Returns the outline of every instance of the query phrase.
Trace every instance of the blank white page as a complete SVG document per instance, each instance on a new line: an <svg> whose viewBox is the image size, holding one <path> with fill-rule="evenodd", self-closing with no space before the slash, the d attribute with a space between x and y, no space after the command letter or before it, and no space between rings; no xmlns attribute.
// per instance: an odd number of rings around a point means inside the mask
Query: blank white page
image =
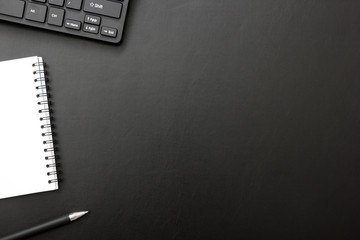
<svg viewBox="0 0 360 240"><path fill-rule="evenodd" d="M56 172L55 161L54 159L46 160L45 157L53 155L52 135L42 137L42 133L52 131L48 128L42 129L40 125L50 124L50 120L40 121L40 117L48 116L48 113L39 113L39 109L46 109L48 106L44 104L39 105L38 102L43 101L47 102L47 95L36 97L40 93L46 93L46 88L42 89L45 84L44 81L34 82L35 78L44 78L42 62L42 57L30 57L14 60L0 62L0 135L0 199L10 197L58 189L58 184L56 180L56 174L52 176L52 172ZM44 144L44 140L50 142L50 144ZM46 148L50 148L48 152L43 151ZM40 89L35 88L40 85ZM50 163L50 167L46 165Z"/></svg>

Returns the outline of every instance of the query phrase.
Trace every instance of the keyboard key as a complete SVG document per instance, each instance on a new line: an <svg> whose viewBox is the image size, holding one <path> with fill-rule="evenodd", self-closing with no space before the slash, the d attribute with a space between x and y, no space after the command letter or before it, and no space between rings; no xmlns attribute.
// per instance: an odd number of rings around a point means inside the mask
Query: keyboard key
<svg viewBox="0 0 360 240"><path fill-rule="evenodd" d="M63 6L64 4L64 0L49 0L49 4L59 6Z"/></svg>
<svg viewBox="0 0 360 240"><path fill-rule="evenodd" d="M48 20L48 24L58 26L62 26L64 17L64 10L62 9L55 8L51 8L49 9Z"/></svg>
<svg viewBox="0 0 360 240"><path fill-rule="evenodd" d="M25 6L25 2L23 1L5 0L1 0L0 3L0 14L1 14L18 18L22 18L23 16Z"/></svg>
<svg viewBox="0 0 360 240"><path fill-rule="evenodd" d="M80 30L81 26L81 22L75 20L67 19L65 21L65 27L70 29L79 30Z"/></svg>
<svg viewBox="0 0 360 240"><path fill-rule="evenodd" d="M86 12L95 13L97 14L115 18L120 18L122 8L122 4L119 2L115 2L104 0L85 0L84 7L84 11Z"/></svg>
<svg viewBox="0 0 360 240"><path fill-rule="evenodd" d="M83 0L66 0L66 7L72 9L79 10L81 9L82 1Z"/></svg>
<svg viewBox="0 0 360 240"><path fill-rule="evenodd" d="M112 28L108 27L102 27L101 31L101 35L115 38L117 35L117 29Z"/></svg>
<svg viewBox="0 0 360 240"><path fill-rule="evenodd" d="M88 24L84 24L84 26L83 30L86 32L92 33L94 34L98 34L99 30L99 27L97 26L92 25Z"/></svg>
<svg viewBox="0 0 360 240"><path fill-rule="evenodd" d="M44 3L47 1L45 0L32 0L34 1Z"/></svg>
<svg viewBox="0 0 360 240"><path fill-rule="evenodd" d="M43 5L36 4L32 3L28 3L25 13L25 18L28 20L44 23L47 11L47 6Z"/></svg>
<svg viewBox="0 0 360 240"><path fill-rule="evenodd" d="M101 19L101 18L96 16L86 15L85 18L85 22L88 23L96 25L100 25Z"/></svg>

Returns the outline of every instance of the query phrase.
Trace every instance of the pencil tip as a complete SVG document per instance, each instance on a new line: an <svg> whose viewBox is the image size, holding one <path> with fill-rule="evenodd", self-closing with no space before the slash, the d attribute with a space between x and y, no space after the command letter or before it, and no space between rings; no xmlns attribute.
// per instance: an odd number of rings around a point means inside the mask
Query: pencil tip
<svg viewBox="0 0 360 240"><path fill-rule="evenodd" d="M69 218L71 222L72 221L76 220L81 217L88 213L90 211L83 211L79 212L76 212L69 214Z"/></svg>

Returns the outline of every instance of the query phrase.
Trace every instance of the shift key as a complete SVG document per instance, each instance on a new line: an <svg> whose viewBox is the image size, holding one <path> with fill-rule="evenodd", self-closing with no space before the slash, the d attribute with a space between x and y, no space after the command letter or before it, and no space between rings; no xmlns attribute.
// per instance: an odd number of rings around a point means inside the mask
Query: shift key
<svg viewBox="0 0 360 240"><path fill-rule="evenodd" d="M119 2L115 2L104 0L85 0L84 9L85 12L95 13L101 15L116 18L120 18L121 13L122 9L122 4Z"/></svg>

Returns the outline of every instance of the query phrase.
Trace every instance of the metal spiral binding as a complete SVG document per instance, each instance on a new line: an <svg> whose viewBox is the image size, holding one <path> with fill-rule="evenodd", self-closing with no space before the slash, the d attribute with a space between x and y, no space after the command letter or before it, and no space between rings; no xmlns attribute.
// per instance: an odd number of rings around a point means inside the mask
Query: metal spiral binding
<svg viewBox="0 0 360 240"><path fill-rule="evenodd" d="M37 111L41 114L40 121L44 122L40 127L45 130L42 134L42 136L48 138L43 141L44 147L44 152L49 153L45 158L46 161L50 161L52 163L46 164L46 168L52 168L56 171L52 171L47 172L47 176L55 176L48 181L49 184L55 183L60 181L57 176L62 173L56 170L56 167L60 165L54 161L57 157L55 153L57 149L53 145L57 142L53 138L55 134L52 130L55 126L50 122L54 119L50 115L52 111L51 106L50 96L47 91L50 90L46 84L48 80L45 75L46 75L47 71L43 68L47 65L43 62L32 63L33 68L37 66L38 70L33 71L33 74L37 76L34 78L34 82L39 84L35 88L40 91L35 97L42 99L36 103L42 108Z"/></svg>

